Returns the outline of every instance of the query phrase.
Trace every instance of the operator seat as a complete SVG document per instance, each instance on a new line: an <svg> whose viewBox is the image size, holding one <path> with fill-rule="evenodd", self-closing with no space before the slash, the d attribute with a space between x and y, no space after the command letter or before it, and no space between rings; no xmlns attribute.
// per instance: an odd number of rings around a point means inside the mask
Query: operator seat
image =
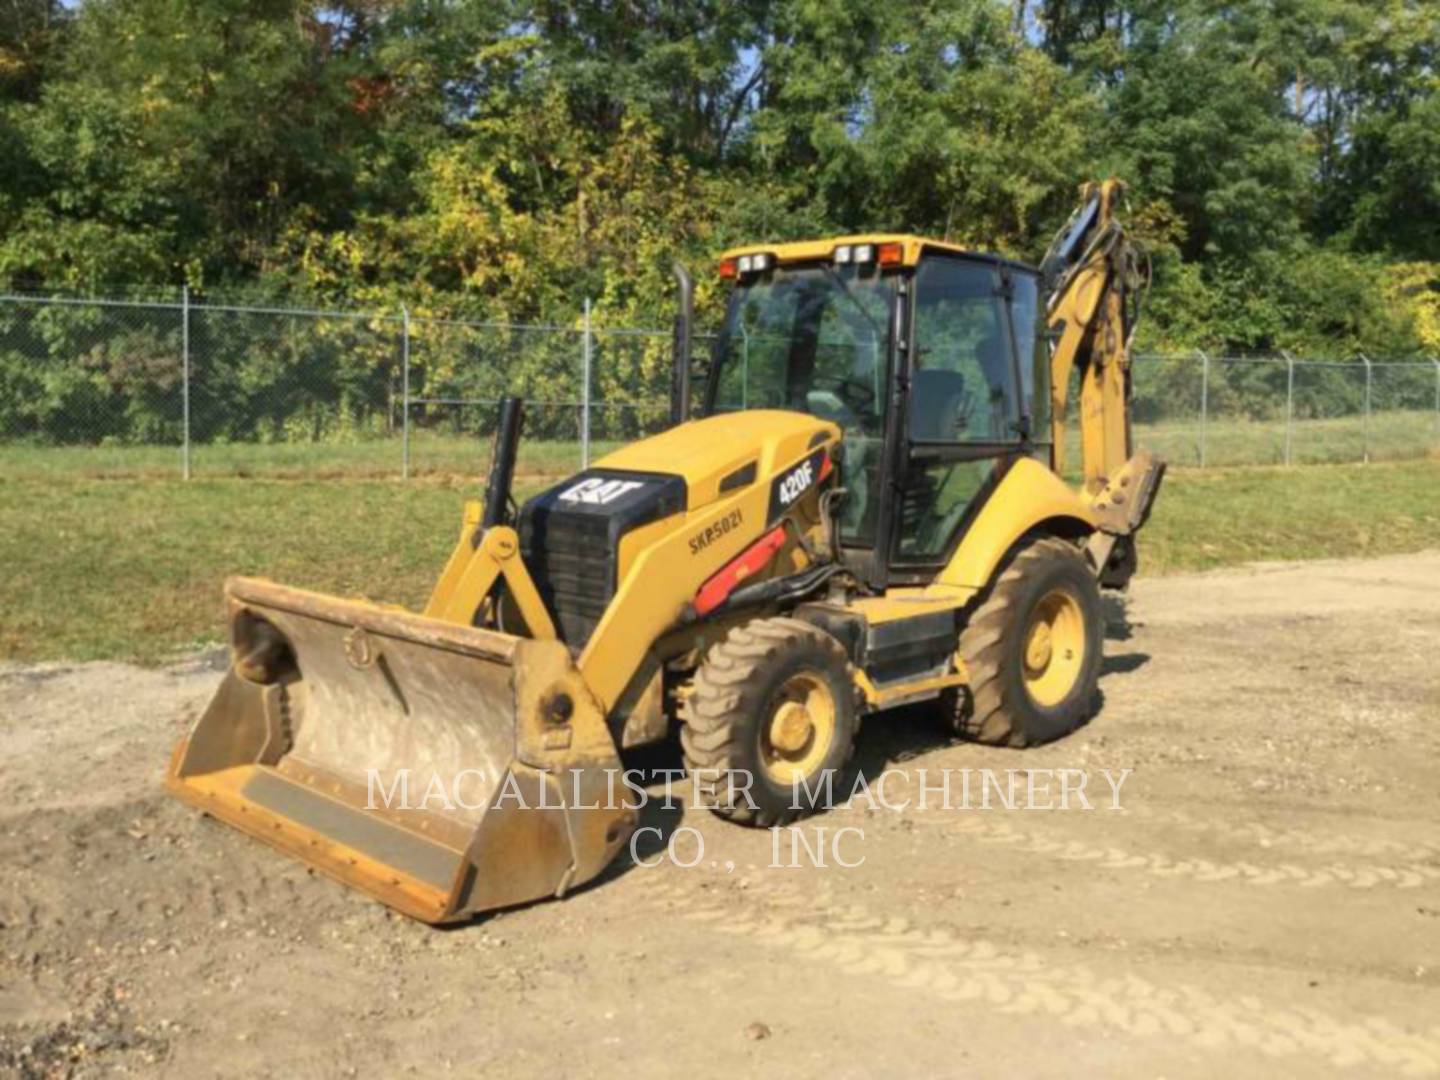
<svg viewBox="0 0 1440 1080"><path fill-rule="evenodd" d="M908 430L911 441L956 441L964 435L966 423L965 396L965 376L958 372L938 369L931 370L921 369L914 373L910 392Z"/></svg>

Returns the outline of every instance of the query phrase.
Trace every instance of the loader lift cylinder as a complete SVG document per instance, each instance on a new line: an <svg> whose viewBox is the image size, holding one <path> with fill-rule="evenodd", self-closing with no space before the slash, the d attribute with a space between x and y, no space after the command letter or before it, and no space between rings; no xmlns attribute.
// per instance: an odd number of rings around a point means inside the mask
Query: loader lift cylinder
<svg viewBox="0 0 1440 1080"><path fill-rule="evenodd" d="M487 529L506 523L518 446L523 420L523 398L508 396L501 400L499 420L486 491L482 528Z"/></svg>

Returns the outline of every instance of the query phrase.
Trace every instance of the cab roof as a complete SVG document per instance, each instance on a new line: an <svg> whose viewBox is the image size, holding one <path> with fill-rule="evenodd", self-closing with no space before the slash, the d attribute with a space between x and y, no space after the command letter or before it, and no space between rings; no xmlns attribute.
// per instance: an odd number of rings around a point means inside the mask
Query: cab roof
<svg viewBox="0 0 1440 1080"><path fill-rule="evenodd" d="M867 244L900 244L902 251L901 266L914 267L924 251L929 251L960 255L1008 265L1034 272L1035 267L993 253L979 252L945 241L907 233L882 233L878 232L835 236L811 240L776 243L758 243L730 248L720 255L721 260L757 253L770 253L778 264L785 264L831 260L836 246Z"/></svg>

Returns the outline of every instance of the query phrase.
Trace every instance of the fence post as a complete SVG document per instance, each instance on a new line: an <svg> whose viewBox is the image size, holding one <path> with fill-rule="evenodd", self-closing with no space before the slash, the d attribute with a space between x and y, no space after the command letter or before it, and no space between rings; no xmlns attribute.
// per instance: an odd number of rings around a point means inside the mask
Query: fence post
<svg viewBox="0 0 1440 1080"><path fill-rule="evenodd" d="M407 305L402 304L402 480L408 480L410 469L410 319Z"/></svg>
<svg viewBox="0 0 1440 1080"><path fill-rule="evenodd" d="M1207 446L1208 410L1208 398L1210 359L1204 350L1198 350L1202 360L1201 418L1199 452L1199 467L1203 469L1206 464Z"/></svg>
<svg viewBox="0 0 1440 1080"><path fill-rule="evenodd" d="M1440 359L1432 358L1432 363L1435 367L1436 373L1435 414L1435 433L1437 440L1440 440Z"/></svg>
<svg viewBox="0 0 1440 1080"><path fill-rule="evenodd" d="M587 297L584 302L582 352L581 395L581 469L588 468L590 459L591 409L590 391L591 383L592 351L592 331L591 300Z"/></svg>
<svg viewBox="0 0 1440 1080"><path fill-rule="evenodd" d="M1370 435L1372 391L1372 367L1371 362L1365 354L1360 353L1359 357L1365 365L1365 373L1366 379L1365 386L1364 411L1362 427L1363 447L1362 463L1368 464L1370 460Z"/></svg>
<svg viewBox="0 0 1440 1080"><path fill-rule="evenodd" d="M188 284L182 284L182 291L182 478L187 481L191 478L191 403L190 399L191 379L190 350L190 298Z"/></svg>
<svg viewBox="0 0 1440 1080"><path fill-rule="evenodd" d="M1282 348L1281 352L1287 363L1287 400L1286 421L1284 445L1284 464L1289 467L1292 463L1292 437L1293 421L1294 373L1295 359L1289 351Z"/></svg>

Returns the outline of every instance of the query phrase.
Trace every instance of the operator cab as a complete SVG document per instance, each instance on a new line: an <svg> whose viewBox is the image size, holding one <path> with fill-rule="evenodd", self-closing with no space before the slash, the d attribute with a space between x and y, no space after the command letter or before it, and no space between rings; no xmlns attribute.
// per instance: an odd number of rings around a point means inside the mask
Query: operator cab
<svg viewBox="0 0 1440 1080"><path fill-rule="evenodd" d="M745 249L724 255L720 275L735 282L709 374L704 413L779 407L833 420L844 430L841 482L848 494L839 509L840 538L850 564L874 586L928 581L951 556L968 522L1012 462L1025 454L1048 456L1048 415L1048 362L1036 336L1040 317L1039 273L1029 266L916 237L884 235Z"/></svg>

